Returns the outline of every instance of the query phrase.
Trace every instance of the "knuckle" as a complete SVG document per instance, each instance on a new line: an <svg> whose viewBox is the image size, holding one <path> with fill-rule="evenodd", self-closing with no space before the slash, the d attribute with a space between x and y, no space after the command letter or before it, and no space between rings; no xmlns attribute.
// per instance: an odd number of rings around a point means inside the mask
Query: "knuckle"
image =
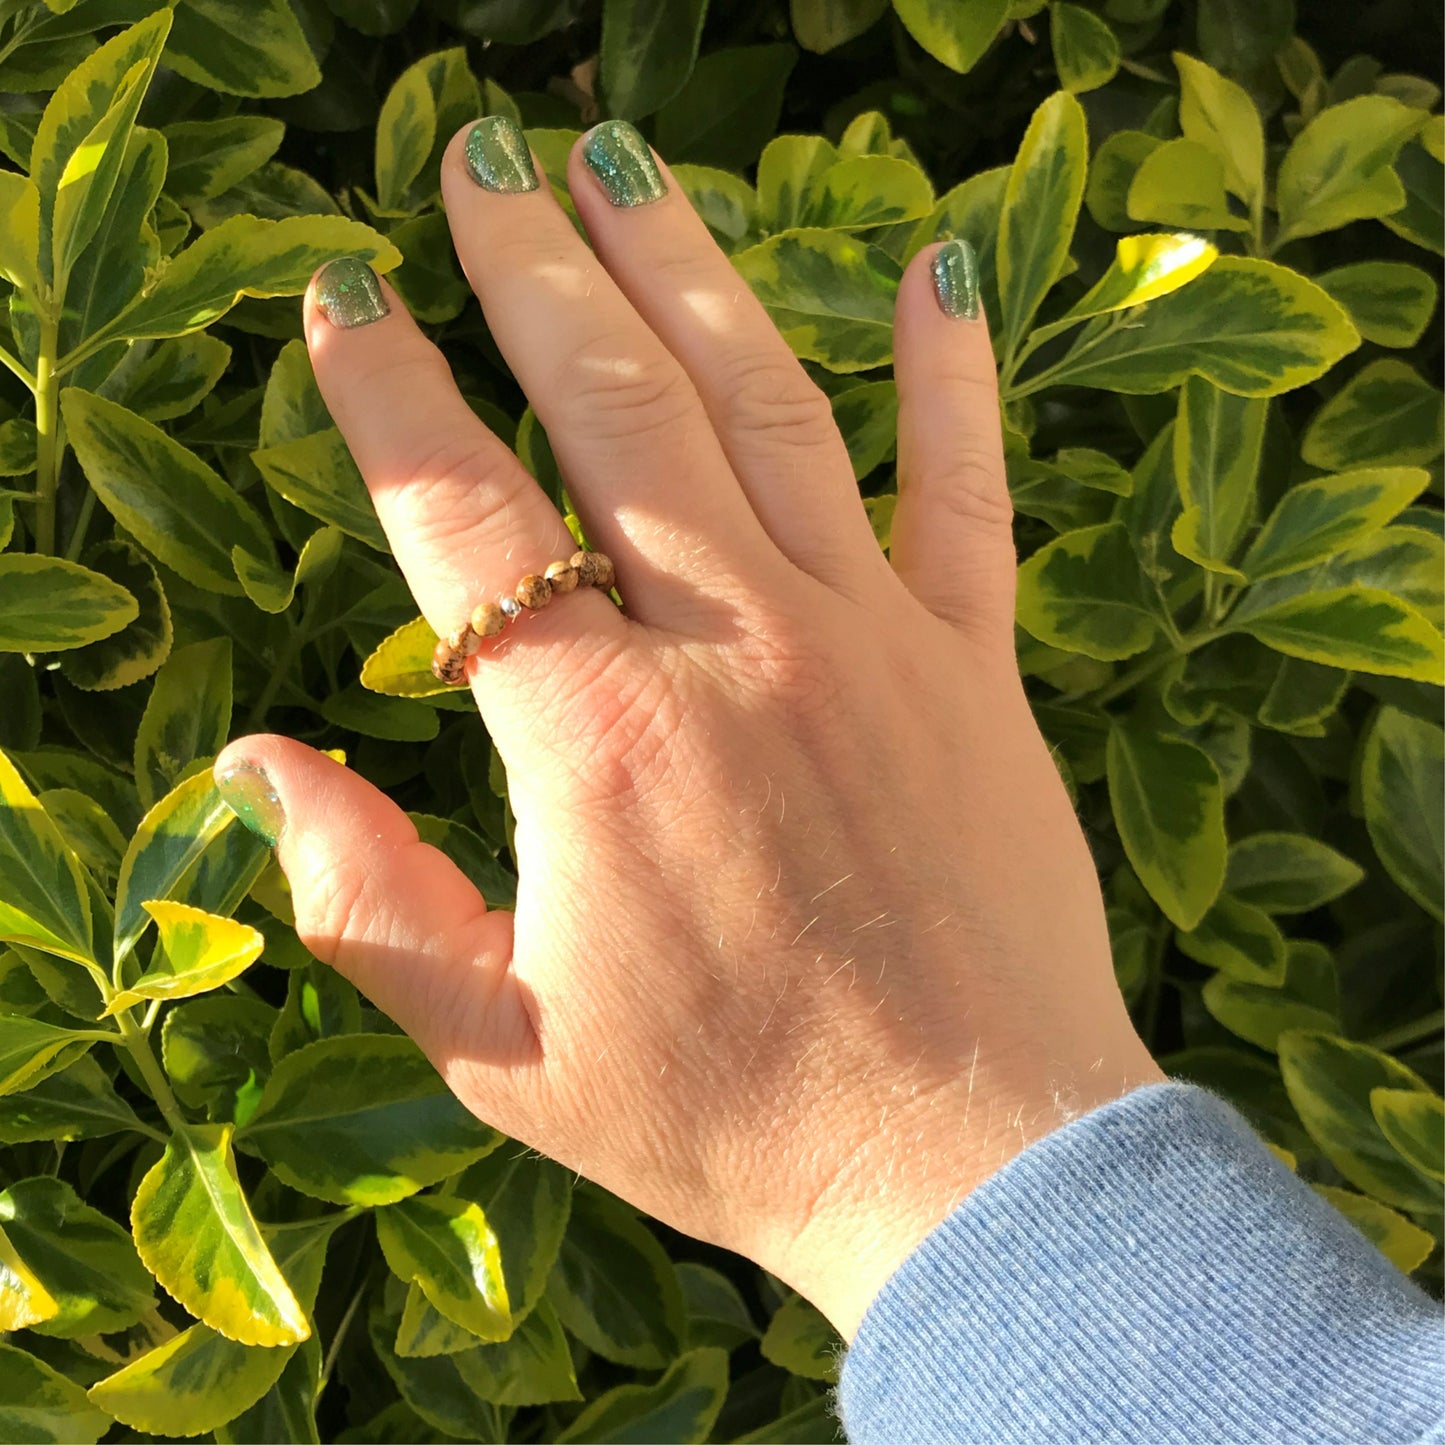
<svg viewBox="0 0 1445 1445"><path fill-rule="evenodd" d="M580 347L558 367L552 392L578 423L601 440L615 440L647 430L682 426L698 408L696 395L682 370L673 362L661 356L638 357L637 348L622 337L610 337Z"/></svg>
<svg viewBox="0 0 1445 1445"><path fill-rule="evenodd" d="M931 505L939 507L950 520L972 528L994 531L1010 531L1013 519L1013 507L1002 459L984 440L965 435L957 439L934 463L932 476L923 477L923 488Z"/></svg>
<svg viewBox="0 0 1445 1445"><path fill-rule="evenodd" d="M726 366L720 379L725 410L724 425L741 435L765 435L770 443L780 442L808 450L839 441L828 397L795 366L787 362L747 358Z"/></svg>

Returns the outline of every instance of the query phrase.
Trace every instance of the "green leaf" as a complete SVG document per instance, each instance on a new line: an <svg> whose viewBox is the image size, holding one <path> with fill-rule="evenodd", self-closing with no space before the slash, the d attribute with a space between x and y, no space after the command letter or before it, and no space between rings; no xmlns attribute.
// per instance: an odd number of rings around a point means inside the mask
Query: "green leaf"
<svg viewBox="0 0 1445 1445"><path fill-rule="evenodd" d="M409 210L410 193L427 163L437 137L437 105L429 79L429 56L409 66L392 86L381 106L376 128L375 161L376 192L379 205L388 211ZM428 188L434 191L439 183L439 176L427 177Z"/></svg>
<svg viewBox="0 0 1445 1445"><path fill-rule="evenodd" d="M1375 849L1390 875L1402 890L1436 919L1445 921L1445 824L1436 803L1445 787L1445 737L1440 726L1393 707L1381 708L1365 738L1361 760L1360 783L1365 819Z"/></svg>
<svg viewBox="0 0 1445 1445"><path fill-rule="evenodd" d="M1185 137L1213 152L1223 164L1226 187L1252 208L1260 201L1264 185L1264 135L1259 113L1246 90L1208 65L1178 51L1173 56L1181 81L1180 125Z"/></svg>
<svg viewBox="0 0 1445 1445"><path fill-rule="evenodd" d="M63 1071L47 1075L21 1093L0 1098L0 1144L12 1145L43 1140L66 1141L96 1138L143 1127L131 1108L118 1094L98 1064L87 1055Z"/></svg>
<svg viewBox="0 0 1445 1445"><path fill-rule="evenodd" d="M916 220L929 214L934 204L932 187L923 171L909 161L882 155L862 155L837 161L818 176L806 193L800 226L852 230Z"/></svg>
<svg viewBox="0 0 1445 1445"><path fill-rule="evenodd" d="M1145 234L1122 237L1117 244L1115 256L1104 276L1059 321L1031 332L1032 344L1063 331L1078 321L1137 306L1176 290L1203 274L1219 256L1216 248L1195 235Z"/></svg>
<svg viewBox="0 0 1445 1445"><path fill-rule="evenodd" d="M382 553L390 549L364 481L339 430L332 425L323 430L250 453L267 484L287 501Z"/></svg>
<svg viewBox="0 0 1445 1445"><path fill-rule="evenodd" d="M553 1278L550 1297L569 1332L605 1359L643 1369L663 1369L680 1351L686 1313L673 1264L653 1235L623 1203L589 1190L574 1193L571 1217Z"/></svg>
<svg viewBox="0 0 1445 1445"><path fill-rule="evenodd" d="M1055 63L1062 89L1076 94L1096 89L1111 80L1118 70L1120 57L1119 42L1110 26L1097 15L1079 5L1058 0L1050 7L1050 32Z"/></svg>
<svg viewBox="0 0 1445 1445"><path fill-rule="evenodd" d="M1245 983L1273 986L1283 983L1287 962L1286 942L1278 926L1264 910L1222 893L1196 926L1176 933L1176 944L1187 956Z"/></svg>
<svg viewBox="0 0 1445 1445"><path fill-rule="evenodd" d="M928 53L948 67L961 73L969 71L988 49L1007 18L1010 0L931 0L893 0L895 13L912 36Z"/></svg>
<svg viewBox="0 0 1445 1445"><path fill-rule="evenodd" d="M1372 1091L1380 1088L1430 1092L1422 1079L1388 1055L1367 1046L1321 1032L1291 1030L1278 1039L1280 1069L1291 1102L1312 1139L1348 1181L1388 1205L1405 1210L1439 1211L1439 1189L1425 1181L1395 1150L1376 1123L1371 1104Z"/></svg>
<svg viewBox="0 0 1445 1445"><path fill-rule="evenodd" d="M1250 546L1241 566L1252 582L1301 570L1367 540L1392 520L1424 490L1430 480L1427 471L1398 467L1354 471L1301 483L1287 491Z"/></svg>
<svg viewBox="0 0 1445 1445"><path fill-rule="evenodd" d="M162 1032L162 1056L165 1070L177 1098L189 1108L204 1110L212 1121L241 1124L249 1119L259 1101L262 1086L272 1067L268 1044L278 1021L278 1010L256 999L223 992L180 1003L166 1012Z"/></svg>
<svg viewBox="0 0 1445 1445"><path fill-rule="evenodd" d="M278 1346L306 1340L311 1330L304 1312L266 1245L238 1182L231 1152L231 1125L188 1125L174 1132L164 1154L139 1183L130 1213L135 1245L146 1266L171 1296L209 1327L240 1344Z"/></svg>
<svg viewBox="0 0 1445 1445"><path fill-rule="evenodd" d="M90 1388L89 1399L134 1429L168 1437L197 1434L217 1429L262 1398L279 1379L301 1345L258 1347L235 1342L202 1323L175 1335ZM329 1238L345 1215L333 1215L316 1220L268 1228L263 1235L296 1299L308 1312L314 1305Z"/></svg>
<svg viewBox="0 0 1445 1445"><path fill-rule="evenodd" d="M514 1326L504 1278L498 1241L482 1208L461 1198L419 1195L376 1211L377 1238L389 1267L403 1282L415 1283L436 1310L480 1339L495 1342L509 1339Z"/></svg>
<svg viewBox="0 0 1445 1445"><path fill-rule="evenodd" d="M900 273L897 264L882 250L839 232L803 227L776 235L733 256L733 264L754 291L796 354L836 372L851 372L888 364L892 357L892 319Z"/></svg>
<svg viewBox="0 0 1445 1445"><path fill-rule="evenodd" d="M4 1229L0 1226L0 1331L12 1331L36 1326L59 1315L61 1306L22 1258Z"/></svg>
<svg viewBox="0 0 1445 1445"><path fill-rule="evenodd" d="M41 285L38 264L40 253L40 201L38 189L30 178L10 171L0 171L0 274L23 292L35 293Z"/></svg>
<svg viewBox="0 0 1445 1445"><path fill-rule="evenodd" d="M134 775L142 805L148 808L191 772L197 759L211 759L222 749L229 735L232 705L232 667L230 638L222 637L192 644L174 652L158 674L135 737Z"/></svg>
<svg viewBox="0 0 1445 1445"><path fill-rule="evenodd" d="M1280 225L1275 245L1332 230L1358 219L1386 216L1405 205L1406 192L1391 166L1404 143L1419 130L1425 114L1385 95L1363 95L1328 108L1312 120L1294 140L1280 165L1276 188Z"/></svg>
<svg viewBox="0 0 1445 1445"><path fill-rule="evenodd" d="M1370 1096L1371 1110L1381 1131L1397 1152L1423 1175L1438 1182L1445 1182L1445 1119L1445 1102L1437 1096L1407 1089L1381 1087L1372 1090Z"/></svg>
<svg viewBox="0 0 1445 1445"><path fill-rule="evenodd" d="M1201 993L1204 1006L1213 1018L1232 1033L1261 1049L1274 1053L1280 1035L1290 1030L1307 1029L1333 1031L1340 1027L1338 1017L1332 1012L1293 994L1288 987L1244 982L1221 972L1204 983Z"/></svg>
<svg viewBox="0 0 1445 1445"><path fill-rule="evenodd" d="M1356 584L1324 591L1308 592L1253 607L1242 606L1230 617L1230 630L1247 632L1284 654L1331 666L1440 684L1445 678L1445 646L1440 632L1415 610L1390 593Z"/></svg>
<svg viewBox="0 0 1445 1445"><path fill-rule="evenodd" d="M760 221L771 233L799 227L810 193L821 177L839 158L837 150L825 137L809 135L781 135L769 141L761 154L757 169L758 208Z"/></svg>
<svg viewBox="0 0 1445 1445"><path fill-rule="evenodd" d="M757 159L765 142L776 132L784 88L798 56L791 44L767 44L716 49L700 58L683 87L656 113L656 149L667 158L740 170Z"/></svg>
<svg viewBox="0 0 1445 1445"><path fill-rule="evenodd" d="M774 1314L759 1345L764 1359L803 1378L835 1383L844 1346L837 1333L822 1313L799 1294L791 1294Z"/></svg>
<svg viewBox="0 0 1445 1445"><path fill-rule="evenodd" d="M1442 201L1442 182L1445 178L1445 168L1440 159L1438 142L1433 152L1423 141L1431 132L1428 124L1420 139L1407 143L1395 161L1395 171L1405 189L1406 201L1402 208L1381 218L1385 226L1398 235L1439 255L1445 255L1445 205Z"/></svg>
<svg viewBox="0 0 1445 1445"><path fill-rule="evenodd" d="M140 338L178 336L204 328L229 311L243 296L260 297L288 296L302 294L318 267L339 255L356 255L381 272L400 264L400 253L374 230L355 221L332 215L298 216L275 221L239 214L213 227L169 261L151 286L90 338L89 348L114 337Z"/></svg>
<svg viewBox="0 0 1445 1445"><path fill-rule="evenodd" d="M166 192L187 208L222 195L272 158L282 142L286 126L279 120L257 115L235 115L212 120L178 122L163 128L169 156L165 185Z"/></svg>
<svg viewBox="0 0 1445 1445"><path fill-rule="evenodd" d="M757 217L757 196L749 184L731 172L705 166L681 164L670 167L672 177L714 235L728 251L754 228Z"/></svg>
<svg viewBox="0 0 1445 1445"><path fill-rule="evenodd" d="M231 348L216 337L198 333L135 348L131 355L141 359L134 369L127 372L120 387L114 386L114 378L127 369L120 367L107 384L107 396L152 421L170 420L191 411L209 394L223 375L231 359Z"/></svg>
<svg viewBox="0 0 1445 1445"><path fill-rule="evenodd" d="M831 398L834 421L847 447L855 478L861 480L891 456L895 450L898 407L897 389L893 381L880 381L851 386Z"/></svg>
<svg viewBox="0 0 1445 1445"><path fill-rule="evenodd" d="M76 563L49 556L30 554L0 555L0 652L48 653L77 648L115 634L137 617L140 604L126 589L104 575Z"/></svg>
<svg viewBox="0 0 1445 1445"><path fill-rule="evenodd" d="M604 0L600 52L601 83L609 115L634 119L653 113L677 95L693 71L708 0L608 0Z"/></svg>
<svg viewBox="0 0 1445 1445"><path fill-rule="evenodd" d="M163 960L153 959L149 968L112 999L105 1013L113 1014L142 1000L186 998L218 988L241 974L260 955L265 938L252 927L179 903L157 899L143 905L157 924Z"/></svg>
<svg viewBox="0 0 1445 1445"><path fill-rule="evenodd" d="M909 260L923 247L936 241L955 238L966 239L973 247L977 258L980 295L984 314L995 318L1000 314L996 268L996 234L1010 172L1009 167L996 167L980 173L950 190L938 202L931 213L919 223L905 248L902 259Z"/></svg>
<svg viewBox="0 0 1445 1445"><path fill-rule="evenodd" d="M275 568L274 549L270 534L256 511L194 453L128 409L72 386L63 393L62 409L69 437L93 490L118 522L162 562L196 586L225 595L243 595L231 560L234 547Z"/></svg>
<svg viewBox="0 0 1445 1445"><path fill-rule="evenodd" d="M1310 1186L1340 1211L1403 1273L1408 1274L1419 1267L1434 1251L1437 1243L1434 1236L1413 1224L1401 1214L1376 1200L1336 1187L1315 1183Z"/></svg>
<svg viewBox="0 0 1445 1445"><path fill-rule="evenodd" d="M233 825L236 815L221 799L208 772L200 772L181 783L147 812L129 844L122 862L115 900L114 961L119 965L152 921L144 906L146 902L169 897L220 835Z"/></svg>
<svg viewBox="0 0 1445 1445"><path fill-rule="evenodd" d="M1355 862L1316 838L1301 834L1285 832L1261 832L1235 843L1230 850L1224 889L1235 898L1272 914L1298 914L1322 907L1355 887L1366 875Z"/></svg>
<svg viewBox="0 0 1445 1445"><path fill-rule="evenodd" d="M9 1344L0 1342L0 1438L42 1445L94 1445L113 1425L112 1419L90 1403L83 1389L41 1360Z"/></svg>
<svg viewBox="0 0 1445 1445"><path fill-rule="evenodd" d="M1156 636L1159 612L1149 599L1124 523L1110 522L1065 533L1038 550L1019 569L1017 612L1019 625L1043 643L1104 661L1125 659L1147 649Z"/></svg>
<svg viewBox="0 0 1445 1445"><path fill-rule="evenodd" d="M1286 268L1255 259L1224 256L1187 287L1150 303L1141 313L1127 313L1127 322L1086 331L1066 358L1017 390L1027 393L1043 384L1081 385L1134 394L1149 394L1172 389L1194 374L1233 394L1254 397L1274 396L1313 381L1359 344L1359 337L1342 309L1316 285Z"/></svg>
<svg viewBox="0 0 1445 1445"><path fill-rule="evenodd" d="M94 946L89 890L80 863L4 751L0 753L0 941L25 943L82 963L91 960Z"/></svg>
<svg viewBox="0 0 1445 1445"><path fill-rule="evenodd" d="M1267 402L1233 396L1192 375L1181 388L1178 419L1173 436L1174 470L1184 510L1175 523L1170 537L1176 550L1199 565L1243 580L1230 564L1237 543L1253 518L1260 456L1268 410Z"/></svg>
<svg viewBox="0 0 1445 1445"><path fill-rule="evenodd" d="M506 1292L514 1322L527 1318L542 1298L565 1235L571 1210L572 1174L555 1163L513 1144L504 1144L467 1168L456 1185L455 1196L480 1206L499 1242Z"/></svg>
<svg viewBox="0 0 1445 1445"><path fill-rule="evenodd" d="M428 742L439 733L439 717L436 709L410 699L383 696L356 683L327 699L318 710L328 721L366 736L392 741Z"/></svg>
<svg viewBox="0 0 1445 1445"><path fill-rule="evenodd" d="M724 1350L705 1347L680 1356L657 1383L650 1385L621 1385L596 1398L557 1438L560 1445L572 1442L623 1442L662 1440L683 1444L708 1441L728 1390L728 1356Z"/></svg>
<svg viewBox="0 0 1445 1445"><path fill-rule="evenodd" d="M111 636L67 652L61 660L61 672L72 685L90 691L114 691L153 674L169 654L174 637L169 605L157 571L146 556L127 542L111 540L94 545L83 554L85 565L121 586L136 600L139 611L134 620Z"/></svg>
<svg viewBox="0 0 1445 1445"><path fill-rule="evenodd" d="M1033 114L1009 175L998 226L997 270L1001 310L1001 331L1006 355L1014 355L1045 295L1066 269L1087 173L1088 141L1084 113L1078 101L1066 92L1059 92L1044 102Z"/></svg>
<svg viewBox="0 0 1445 1445"><path fill-rule="evenodd" d="M322 77L300 25L287 0L188 0L176 10L176 19L166 57L167 64L187 79L209 89L236 95L259 97L289 96L314 88Z"/></svg>
<svg viewBox="0 0 1445 1445"><path fill-rule="evenodd" d="M1227 852L1223 818L1223 790L1218 772L1208 755L1192 744L1131 723L1117 723L1110 731L1106 752L1109 794L1115 820L1126 855L1155 902L1179 929L1192 929L1200 923L1219 894L1225 874Z"/></svg>
<svg viewBox="0 0 1445 1445"><path fill-rule="evenodd" d="M32 148L30 170L40 195L38 242L41 278L64 288L64 278L79 253L96 234L116 186L134 118L171 25L171 14L160 10L111 38L78 64L55 90L42 117Z"/></svg>
<svg viewBox="0 0 1445 1445"><path fill-rule="evenodd" d="M1207 230L1249 231L1250 221L1231 212L1225 185L1225 164L1214 150L1183 137L1149 148L1134 172L1127 191L1126 213L1129 220Z"/></svg>
<svg viewBox="0 0 1445 1445"><path fill-rule="evenodd" d="M888 8L888 0L791 0L790 15L794 37L803 48L818 54L826 53L862 34L881 18Z"/></svg>
<svg viewBox="0 0 1445 1445"><path fill-rule="evenodd" d="M423 617L407 623L382 641L364 662L360 676L363 686L375 692L394 697L417 698L451 692L432 672L430 664L438 638Z"/></svg>
<svg viewBox="0 0 1445 1445"><path fill-rule="evenodd" d="M687 1349L710 1345L730 1350L750 1340L758 1340L759 1332L737 1286L726 1276L713 1268L691 1261L677 1264L677 1274L687 1307L687 1326L684 1344Z"/></svg>
<svg viewBox="0 0 1445 1445"><path fill-rule="evenodd" d="M1301 454L1309 464L1330 470L1388 463L1426 465L1436 461L1442 449L1442 392L1401 361L1386 357L1363 368L1317 411L1301 441Z"/></svg>
<svg viewBox="0 0 1445 1445"><path fill-rule="evenodd" d="M0 1224L23 1260L58 1306L58 1312L31 1326L40 1333L63 1338L102 1334L131 1328L154 1304L153 1284L136 1253L127 1230L81 1200L67 1182L51 1177L22 1179L0 1194Z"/></svg>
<svg viewBox="0 0 1445 1445"><path fill-rule="evenodd" d="M1144 131L1125 129L1114 132L1099 144L1090 163L1085 193L1085 204L1096 223L1108 231L1128 231L1135 221L1126 207L1134 178L1149 155L1165 143L1157 136Z"/></svg>
<svg viewBox="0 0 1445 1445"><path fill-rule="evenodd" d="M1385 346L1405 348L1414 346L1423 335L1437 304L1439 289L1434 277L1419 267L1400 262L1366 261L1340 267L1315 278L1317 283L1343 307L1364 339Z"/></svg>
<svg viewBox="0 0 1445 1445"><path fill-rule="evenodd" d="M458 1171L498 1145L501 1136L466 1112L415 1044L400 1036L358 1034L321 1040L279 1060L268 1082L258 1108L237 1140L244 1150L260 1156L284 1182L301 1192L336 1203L392 1204Z"/></svg>

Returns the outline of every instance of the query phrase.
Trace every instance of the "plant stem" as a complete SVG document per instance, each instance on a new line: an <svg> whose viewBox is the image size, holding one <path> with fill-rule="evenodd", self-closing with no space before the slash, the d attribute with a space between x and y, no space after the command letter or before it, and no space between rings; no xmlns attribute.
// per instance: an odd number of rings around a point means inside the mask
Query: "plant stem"
<svg viewBox="0 0 1445 1445"><path fill-rule="evenodd" d="M1438 1038L1445 1027L1445 1008L1413 1022L1396 1028L1366 1041L1370 1047L1385 1052L1396 1052L1413 1044L1432 1041Z"/></svg>
<svg viewBox="0 0 1445 1445"><path fill-rule="evenodd" d="M40 321L40 341L35 382L35 423L37 431L37 494L35 520L36 551L45 555L53 555L55 547L55 518L60 459L58 402L59 378L54 369L58 342L58 322L43 312Z"/></svg>
<svg viewBox="0 0 1445 1445"><path fill-rule="evenodd" d="M356 1290L342 1318L339 1322L328 1348L322 1368L317 1389L318 1398L328 1382L336 1362L340 1349L365 1292L368 1280L363 1277L363 1282Z"/></svg>
<svg viewBox="0 0 1445 1445"><path fill-rule="evenodd" d="M33 393L36 389L36 378L25 368L21 362L4 347L0 345L0 364L17 376Z"/></svg>
<svg viewBox="0 0 1445 1445"><path fill-rule="evenodd" d="M85 543L89 525L95 506L95 492L87 487L65 555L67 561L76 561Z"/></svg>
<svg viewBox="0 0 1445 1445"><path fill-rule="evenodd" d="M116 1016L124 1044L150 1089L155 1100L167 1122L175 1129L185 1124L184 1116L145 1034L140 1030L131 1017L129 1010L122 1010Z"/></svg>

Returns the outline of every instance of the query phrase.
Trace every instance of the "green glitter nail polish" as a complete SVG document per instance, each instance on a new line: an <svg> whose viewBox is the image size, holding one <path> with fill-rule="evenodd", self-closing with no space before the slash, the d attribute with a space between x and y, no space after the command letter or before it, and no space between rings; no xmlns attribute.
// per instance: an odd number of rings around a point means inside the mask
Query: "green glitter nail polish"
<svg viewBox="0 0 1445 1445"><path fill-rule="evenodd" d="M479 121L469 131L465 144L465 154L468 170L474 181L488 191L504 194L517 194L536 190L539 184L528 145L520 127L508 117L494 114Z"/></svg>
<svg viewBox="0 0 1445 1445"><path fill-rule="evenodd" d="M369 265L357 257L343 257L326 264L316 281L316 297L321 310L331 324L342 329L351 329L369 324L388 316L390 308Z"/></svg>
<svg viewBox="0 0 1445 1445"><path fill-rule="evenodd" d="M594 127L583 140L583 160L598 178L612 204L619 207L632 207L656 201L666 195L666 188L646 142L634 126L622 120L611 120Z"/></svg>
<svg viewBox="0 0 1445 1445"><path fill-rule="evenodd" d="M933 279L939 306L947 316L958 319L977 320L980 314L979 278L977 257L973 246L965 239L950 240L936 252L931 265Z"/></svg>
<svg viewBox="0 0 1445 1445"><path fill-rule="evenodd" d="M252 764L240 763L228 769L216 779L216 787L223 800L247 828L271 846L275 846L285 822L281 800L264 770Z"/></svg>

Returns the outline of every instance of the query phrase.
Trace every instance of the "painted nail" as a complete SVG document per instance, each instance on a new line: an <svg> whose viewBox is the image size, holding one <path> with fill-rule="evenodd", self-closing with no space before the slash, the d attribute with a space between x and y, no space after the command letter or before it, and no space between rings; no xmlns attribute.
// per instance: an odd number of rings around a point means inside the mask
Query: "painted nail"
<svg viewBox="0 0 1445 1445"><path fill-rule="evenodd" d="M632 207L656 201L666 195L666 188L646 142L634 126L622 120L611 120L594 127L587 135L583 144L583 159L599 179L612 203L619 207Z"/></svg>
<svg viewBox="0 0 1445 1445"><path fill-rule="evenodd" d="M275 846L285 822L284 814L280 798L263 769L250 763L238 763L216 778L216 787L223 800L247 828L271 846Z"/></svg>
<svg viewBox="0 0 1445 1445"><path fill-rule="evenodd" d="M320 308L332 325L342 329L350 329L366 325L381 319L389 314L389 305L370 266L359 258L347 256L336 259L325 266L317 279L316 296Z"/></svg>
<svg viewBox="0 0 1445 1445"><path fill-rule="evenodd" d="M464 146L468 169L474 181L488 191L505 194L517 194L536 190L539 184L528 145L521 128L506 115L493 115L478 121L469 132Z"/></svg>
<svg viewBox="0 0 1445 1445"><path fill-rule="evenodd" d="M940 307L947 316L958 319L977 320L980 314L979 278L977 254L968 240L960 238L949 241L935 253L931 266L936 295Z"/></svg>

